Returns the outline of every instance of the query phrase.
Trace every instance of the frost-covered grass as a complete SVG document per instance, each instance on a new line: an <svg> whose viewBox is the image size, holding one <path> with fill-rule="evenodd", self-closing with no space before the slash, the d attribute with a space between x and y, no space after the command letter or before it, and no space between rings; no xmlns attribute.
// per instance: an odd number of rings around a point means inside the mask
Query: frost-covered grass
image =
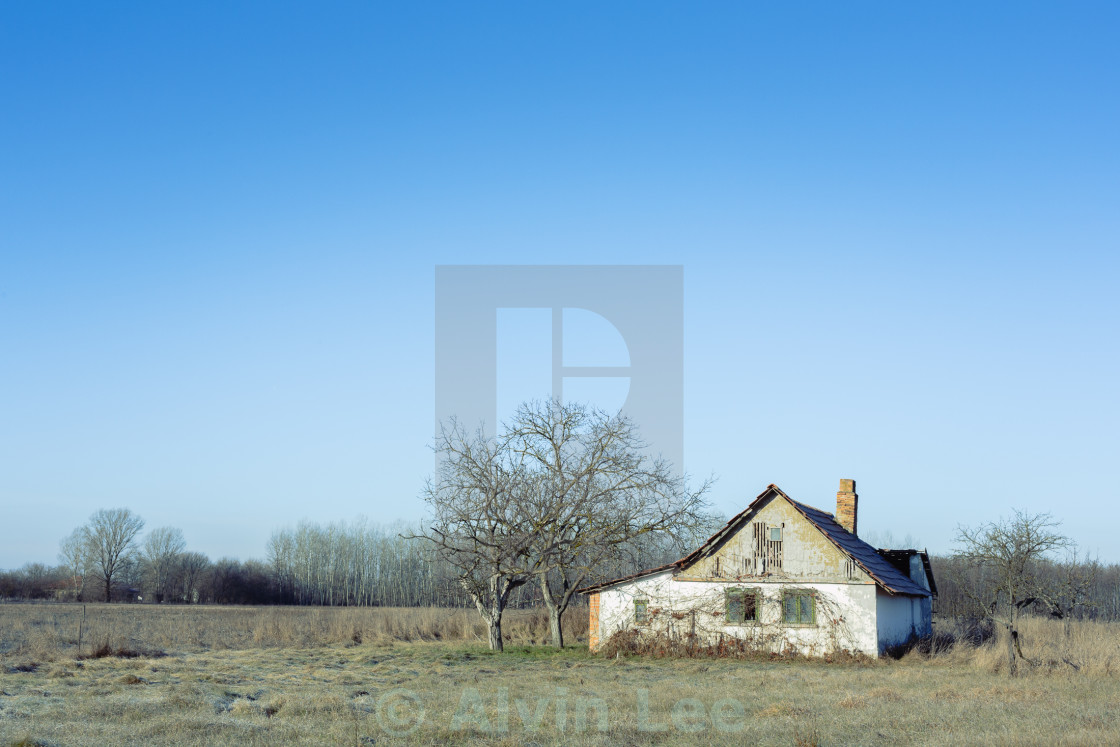
<svg viewBox="0 0 1120 747"><path fill-rule="evenodd" d="M1000 647L964 647L932 658L914 653L897 660L829 664L814 661L611 658L591 656L583 645L558 652L541 645L511 644L504 654L491 654L478 643L440 640L402 642L363 633L363 642L255 643L248 635L242 648L170 647L153 640L129 640L130 650L165 651L167 655L78 659L68 655L41 661L6 655L0 664L0 743L53 744L372 744L377 743L580 744L1120 744L1120 677L1099 667L1042 666L1013 681L999 670ZM1074 627L1080 646L1101 658L1120 648L1116 626ZM8 608L0 606L0 639L8 639ZM1060 624L1025 631L1028 647L1033 634L1061 632Z"/></svg>
<svg viewBox="0 0 1120 747"><path fill-rule="evenodd" d="M72 604L0 604L0 663L14 659L53 660L62 657L77 657L107 646L115 650L191 652L195 651L324 645L336 643L437 641L471 643L487 641L487 628L474 609L416 608L355 608ZM503 629L510 642L532 644L549 640L548 617L543 611L508 610ZM565 617L565 634L571 641L586 640L588 620L586 608L571 609ZM82 648L78 650L78 636L81 628Z"/></svg>

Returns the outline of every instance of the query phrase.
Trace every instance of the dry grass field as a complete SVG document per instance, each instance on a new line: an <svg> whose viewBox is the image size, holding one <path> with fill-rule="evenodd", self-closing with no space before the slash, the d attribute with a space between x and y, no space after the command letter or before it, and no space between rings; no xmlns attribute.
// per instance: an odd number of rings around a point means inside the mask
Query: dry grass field
<svg viewBox="0 0 1120 747"><path fill-rule="evenodd" d="M506 654L485 651L482 628L471 611L437 610L88 606L80 656L76 645L81 605L0 605L0 745L221 744L613 744L1120 744L1120 626L1088 623L1075 626L1070 640L1050 621L1030 621L1024 632L1026 654L1040 663L1015 681L1005 678L1000 641L978 647L959 645L931 656L913 652L898 660L825 662L812 661L612 658L589 656L583 643L559 653L539 644L548 634L541 614L512 613ZM573 615L572 638L582 635L583 616Z"/></svg>

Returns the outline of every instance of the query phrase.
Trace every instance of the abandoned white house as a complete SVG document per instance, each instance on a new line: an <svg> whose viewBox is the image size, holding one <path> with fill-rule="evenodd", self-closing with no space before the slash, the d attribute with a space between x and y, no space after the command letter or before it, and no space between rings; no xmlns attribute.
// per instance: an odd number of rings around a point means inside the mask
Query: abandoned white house
<svg viewBox="0 0 1120 747"><path fill-rule="evenodd" d="M931 633L932 598L937 593L927 553L914 550L877 550L857 537L857 497L854 480L841 480L835 516L795 501L771 484L743 511L695 551L674 563L581 589L590 597L590 647L594 651L614 633L627 630L638 636L665 636L711 644L736 640L764 649L817 655L844 650L877 656L885 649Z"/></svg>

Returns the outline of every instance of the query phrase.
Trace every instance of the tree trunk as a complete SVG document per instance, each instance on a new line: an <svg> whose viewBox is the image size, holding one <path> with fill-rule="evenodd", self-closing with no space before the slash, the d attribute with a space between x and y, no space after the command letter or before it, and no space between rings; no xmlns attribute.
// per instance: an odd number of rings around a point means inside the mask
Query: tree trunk
<svg viewBox="0 0 1120 747"><path fill-rule="evenodd" d="M548 573L539 575L539 582L543 600L549 613L550 622L551 642L554 647L562 649L564 645L562 626L562 617L571 600L572 586L564 576L562 590L556 593L549 584Z"/></svg>
<svg viewBox="0 0 1120 747"><path fill-rule="evenodd" d="M549 604L548 607L550 622L550 629L552 641L552 645L561 650L564 646L562 626L562 617L563 611L556 605Z"/></svg>
<svg viewBox="0 0 1120 747"><path fill-rule="evenodd" d="M492 577L490 581L490 598L488 603L478 592L473 590L465 581L461 579L461 585L471 596L480 615L487 624L489 631L489 646L491 650L500 652L504 650L501 623L508 594L508 589L502 590L503 582L497 577Z"/></svg>
<svg viewBox="0 0 1120 747"><path fill-rule="evenodd" d="M504 648L501 626L501 620L499 616L498 618L489 620L489 646L492 651L502 652Z"/></svg>
<svg viewBox="0 0 1120 747"><path fill-rule="evenodd" d="M1017 632L1013 622L1007 625L1008 636L1007 641L1007 646L1009 673L1009 677L1016 677L1018 673L1016 653L1016 644Z"/></svg>
<svg viewBox="0 0 1120 747"><path fill-rule="evenodd" d="M105 581L105 602L110 604L111 600L111 578L108 576L106 576Z"/></svg>

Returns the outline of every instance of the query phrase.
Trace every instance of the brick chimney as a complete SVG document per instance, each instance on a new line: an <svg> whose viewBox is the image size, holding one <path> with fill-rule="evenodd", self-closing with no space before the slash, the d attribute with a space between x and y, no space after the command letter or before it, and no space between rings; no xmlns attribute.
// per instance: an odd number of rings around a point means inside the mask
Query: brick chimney
<svg viewBox="0 0 1120 747"><path fill-rule="evenodd" d="M836 504L836 522L853 534L857 534L857 511L858 497L855 491L855 479L841 479Z"/></svg>

